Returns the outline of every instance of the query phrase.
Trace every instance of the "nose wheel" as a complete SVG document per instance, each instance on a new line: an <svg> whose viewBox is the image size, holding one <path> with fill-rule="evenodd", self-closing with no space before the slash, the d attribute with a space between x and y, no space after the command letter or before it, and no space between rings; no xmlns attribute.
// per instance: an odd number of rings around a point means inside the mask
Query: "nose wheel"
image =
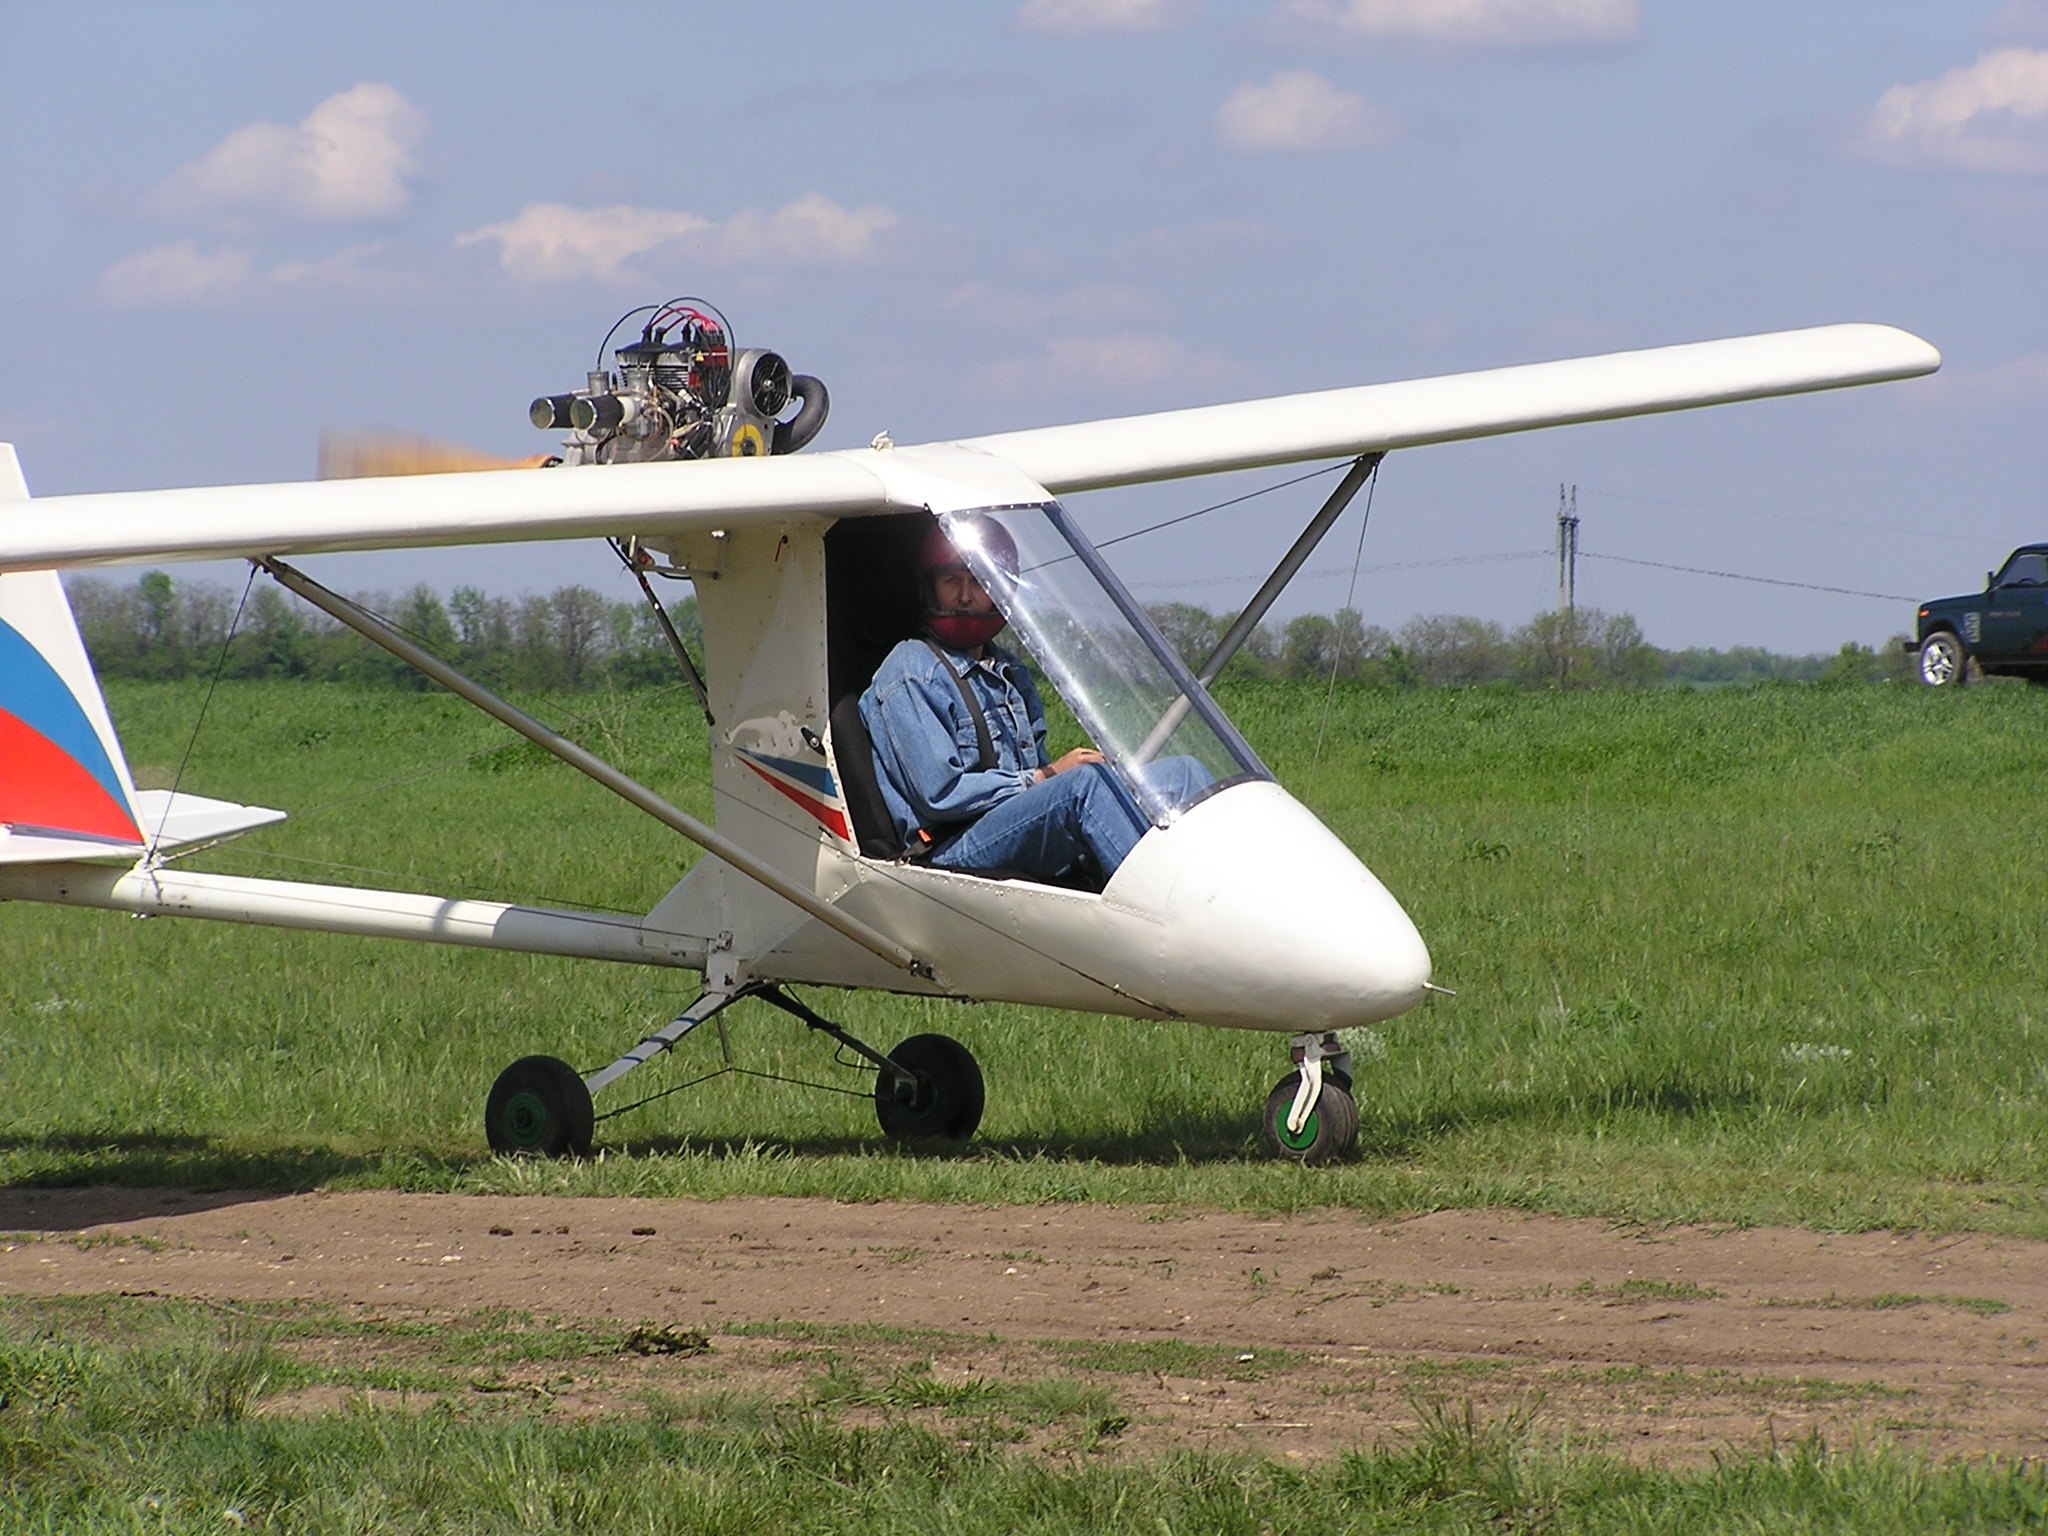
<svg viewBox="0 0 2048 1536"><path fill-rule="evenodd" d="M1267 1098L1261 1122L1268 1153L1283 1160L1318 1166L1347 1156L1354 1147L1359 1127L1359 1113L1351 1091L1350 1057L1334 1035L1301 1035L1290 1043L1297 1068L1278 1081Z"/></svg>

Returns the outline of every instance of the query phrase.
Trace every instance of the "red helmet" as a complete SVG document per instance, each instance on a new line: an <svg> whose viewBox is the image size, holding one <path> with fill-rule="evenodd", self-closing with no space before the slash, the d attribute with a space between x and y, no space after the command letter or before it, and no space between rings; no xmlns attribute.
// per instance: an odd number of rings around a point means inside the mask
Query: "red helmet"
<svg viewBox="0 0 2048 1536"><path fill-rule="evenodd" d="M971 651L993 638L1008 622L1000 610L984 614L938 609L934 576L940 571L955 569L972 570L959 554L946 529L935 521L920 547L917 571L924 598L926 627L940 643L955 651ZM988 518L969 518L957 524L963 537L975 539L981 549L1000 569L1014 576L1018 568L1018 553L1012 536L998 523Z"/></svg>

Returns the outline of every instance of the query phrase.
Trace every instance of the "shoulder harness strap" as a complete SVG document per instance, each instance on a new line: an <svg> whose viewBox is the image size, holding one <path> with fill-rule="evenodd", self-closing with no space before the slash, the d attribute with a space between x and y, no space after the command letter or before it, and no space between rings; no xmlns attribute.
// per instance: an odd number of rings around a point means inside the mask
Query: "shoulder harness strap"
<svg viewBox="0 0 2048 1536"><path fill-rule="evenodd" d="M924 642L954 681L974 723L979 756L978 769L988 771L997 767L997 758L984 711L966 678L954 670L947 652L934 640L926 636Z"/></svg>

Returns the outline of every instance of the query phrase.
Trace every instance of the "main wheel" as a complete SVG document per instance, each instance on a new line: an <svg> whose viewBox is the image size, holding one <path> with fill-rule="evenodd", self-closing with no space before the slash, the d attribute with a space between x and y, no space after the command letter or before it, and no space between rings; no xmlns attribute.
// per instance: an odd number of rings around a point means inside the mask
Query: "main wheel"
<svg viewBox="0 0 2048 1536"><path fill-rule="evenodd" d="M1929 635L1920 647L1918 669L1920 681L1928 687L1956 687L1965 684L1967 672L1967 658L1960 639L1952 632L1943 630Z"/></svg>
<svg viewBox="0 0 2048 1536"><path fill-rule="evenodd" d="M558 1058L536 1055L517 1060L499 1075L488 1096L485 1113L487 1139L494 1152L507 1155L584 1156L590 1151L594 1127L594 1113L590 1094L580 1075Z"/></svg>
<svg viewBox="0 0 2048 1536"><path fill-rule="evenodd" d="M1299 1132L1290 1132L1286 1123L1301 1081L1300 1072L1290 1072L1277 1083L1267 1099L1262 1124L1268 1151L1277 1158L1313 1165L1329 1162L1347 1155L1355 1143L1359 1126L1358 1110L1346 1084L1340 1085L1334 1072L1325 1075L1319 1096Z"/></svg>
<svg viewBox="0 0 2048 1536"><path fill-rule="evenodd" d="M985 1103L984 1081L976 1060L962 1044L941 1034L926 1034L908 1038L889 1053L889 1060L907 1070L915 1080L915 1088L905 1093L896 1074L878 1070L875 1094L876 1111L882 1131L893 1140L963 1142L972 1136L981 1119Z"/></svg>

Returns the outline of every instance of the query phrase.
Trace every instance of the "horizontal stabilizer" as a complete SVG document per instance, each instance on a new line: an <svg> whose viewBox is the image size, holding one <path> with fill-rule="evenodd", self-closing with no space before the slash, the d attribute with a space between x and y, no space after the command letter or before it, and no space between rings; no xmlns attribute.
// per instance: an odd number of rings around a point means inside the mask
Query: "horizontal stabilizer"
<svg viewBox="0 0 2048 1536"><path fill-rule="evenodd" d="M0 864L55 863L132 864L147 853L169 853L223 842L253 829L285 821L286 812L162 790L137 791L134 803L142 841L94 837L33 827L0 825Z"/></svg>
<svg viewBox="0 0 2048 1536"><path fill-rule="evenodd" d="M287 812L214 799L192 794L157 790L138 791L135 798L139 822L146 837L158 852L219 843L257 828L284 822Z"/></svg>

